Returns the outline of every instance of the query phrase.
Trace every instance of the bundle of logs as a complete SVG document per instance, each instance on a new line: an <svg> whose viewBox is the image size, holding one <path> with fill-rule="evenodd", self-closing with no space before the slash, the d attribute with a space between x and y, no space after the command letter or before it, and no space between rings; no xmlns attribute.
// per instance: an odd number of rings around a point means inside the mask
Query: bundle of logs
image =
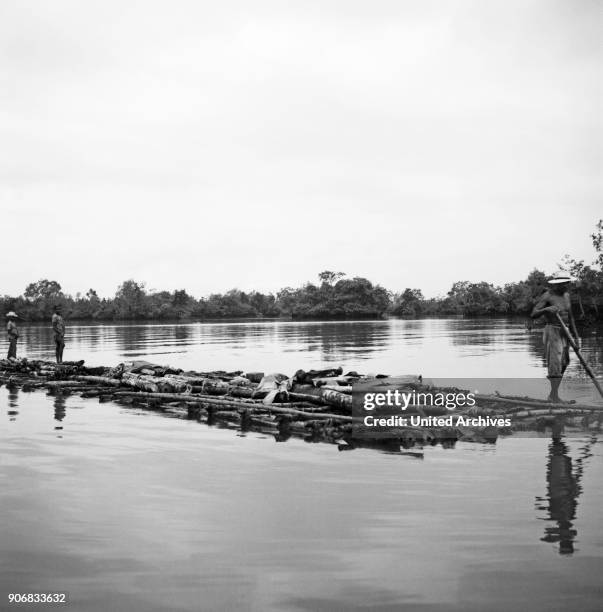
<svg viewBox="0 0 603 612"><path fill-rule="evenodd" d="M292 376L276 373L225 371L201 372L187 371L140 361L122 363L115 367L85 367L84 361L57 363L42 360L13 359L0 361L0 385L25 392L44 389L53 394L78 394L85 397L173 413L204 422L242 430L254 430L272 434L280 441L296 435L307 440L335 443L343 450L359 446L404 447L427 444L453 445L457 440L493 442L499 434L510 434L514 430L543 428L563 417L565 424L583 428L600 428L603 417L603 407L574 404L558 404L527 398L492 395L476 395L478 404L464 413L472 416L509 414L513 417L513 428L456 427L452 428L402 427L399 440L358 440L352 434L352 384L377 378L390 379L386 376L366 377L354 372L343 373L343 368L305 371L299 370ZM414 390L434 390L419 376L395 377L396 386Z"/></svg>

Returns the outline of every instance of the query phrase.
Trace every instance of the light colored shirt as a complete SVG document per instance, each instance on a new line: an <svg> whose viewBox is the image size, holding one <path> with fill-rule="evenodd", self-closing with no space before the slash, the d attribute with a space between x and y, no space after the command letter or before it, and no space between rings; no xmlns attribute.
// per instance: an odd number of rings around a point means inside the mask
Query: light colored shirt
<svg viewBox="0 0 603 612"><path fill-rule="evenodd" d="M12 340L19 338L19 334L17 326L15 322L11 320L9 320L7 324L7 333L9 341Z"/></svg>
<svg viewBox="0 0 603 612"><path fill-rule="evenodd" d="M57 335L64 336L65 332L65 326L64 321L62 316L55 312L52 316L52 326L55 334Z"/></svg>

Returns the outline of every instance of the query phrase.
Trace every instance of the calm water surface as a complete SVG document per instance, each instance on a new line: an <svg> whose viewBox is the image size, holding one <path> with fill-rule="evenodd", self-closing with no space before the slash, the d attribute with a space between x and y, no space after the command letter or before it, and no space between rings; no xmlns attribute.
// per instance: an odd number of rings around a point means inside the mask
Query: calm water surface
<svg viewBox="0 0 603 612"><path fill-rule="evenodd" d="M375 321L319 322L259 321L220 323L81 325L72 324L67 327L65 359L85 359L89 365L112 365L120 361L141 358L182 367L203 370L252 370L293 372L299 368L307 369L324 365L338 365L364 372L381 372L393 374L418 372L433 377L543 377L542 330L527 331L523 320L487 319L435 319L409 320L391 319ZM50 358L53 354L52 331L48 325L21 326L20 354L35 358ZM584 334L584 353L599 374L603 374L603 326ZM583 376L574 357L568 374L576 379ZM0 352L6 353L6 338L0 337Z"/></svg>
<svg viewBox="0 0 603 612"><path fill-rule="evenodd" d="M511 437L494 445L458 444L455 449L426 448L422 459L367 450L341 452L334 446L290 440L283 444L255 432L246 435L181 419L76 397L55 397L0 388L1 592L69 591L72 610L355 610L600 610L603 602L603 450L598 438L586 435L553 445L549 439ZM65 359L83 358L92 366L139 358L200 370L233 369L289 372L331 363L364 372L419 373L434 377L543 377L540 334L527 332L521 323L505 321L426 320L347 323L308 323L259 322L230 324L69 326ZM24 328L20 352L31 357L49 357L52 347L48 328ZM595 330L585 340L585 355L602 375L601 335ZM573 362L567 383L586 391L589 384Z"/></svg>

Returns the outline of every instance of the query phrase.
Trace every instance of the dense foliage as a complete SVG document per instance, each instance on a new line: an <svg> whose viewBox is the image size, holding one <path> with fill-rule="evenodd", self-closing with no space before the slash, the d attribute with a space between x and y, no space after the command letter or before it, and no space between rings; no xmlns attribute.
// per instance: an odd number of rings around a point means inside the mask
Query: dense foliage
<svg viewBox="0 0 603 612"><path fill-rule="evenodd" d="M525 280L497 287L485 282L472 283L468 281L455 282L446 297L426 300L419 289L406 289L401 293L394 296L389 312L401 316L441 315L464 315L468 316L497 315L525 315L530 312L536 299L546 290L546 276L543 271L533 270ZM589 266L583 260L578 261L566 255L560 267L571 274L577 281L573 284L572 296L577 317L581 319L603 319L603 220L599 220L591 239L596 255L595 261Z"/></svg>
<svg viewBox="0 0 603 612"><path fill-rule="evenodd" d="M393 294L361 277L347 278L340 272L325 271L318 274L319 284L309 283L297 289L284 288L275 295L231 290L224 294L213 294L206 298L196 299L184 290L151 292L146 290L144 283L128 280L121 284L113 298L100 298L94 289L72 296L65 294L57 281L44 279L28 285L20 297L0 296L0 311L16 310L24 321L49 320L55 304L61 304L68 318L82 320L151 319L207 319L252 317L339 318L379 317L388 314L397 316L462 315L471 316L528 314L535 300L546 288L546 276L542 271L533 270L525 280L499 287L485 282L472 283L468 281L455 282L445 297L425 299L420 289L405 288L401 293ZM577 279L573 292L578 318L603 318L603 219L591 237L597 257L592 265L566 257L561 266Z"/></svg>

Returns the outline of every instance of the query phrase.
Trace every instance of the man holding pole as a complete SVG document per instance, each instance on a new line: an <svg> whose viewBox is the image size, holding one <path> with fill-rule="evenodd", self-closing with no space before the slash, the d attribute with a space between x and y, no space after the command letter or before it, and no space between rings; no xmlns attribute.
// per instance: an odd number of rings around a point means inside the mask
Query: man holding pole
<svg viewBox="0 0 603 612"><path fill-rule="evenodd" d="M566 325L569 324L574 338L574 343L578 348L582 345L577 333L575 322L572 312L569 291L569 284L573 280L569 274L561 271L556 273L548 280L549 288L542 296L532 310L531 317L536 318L544 316L546 323L544 330L544 350L548 371L548 376L551 386L551 390L548 400L554 402L560 402L558 391L564 373L569 363L570 338Z"/></svg>

